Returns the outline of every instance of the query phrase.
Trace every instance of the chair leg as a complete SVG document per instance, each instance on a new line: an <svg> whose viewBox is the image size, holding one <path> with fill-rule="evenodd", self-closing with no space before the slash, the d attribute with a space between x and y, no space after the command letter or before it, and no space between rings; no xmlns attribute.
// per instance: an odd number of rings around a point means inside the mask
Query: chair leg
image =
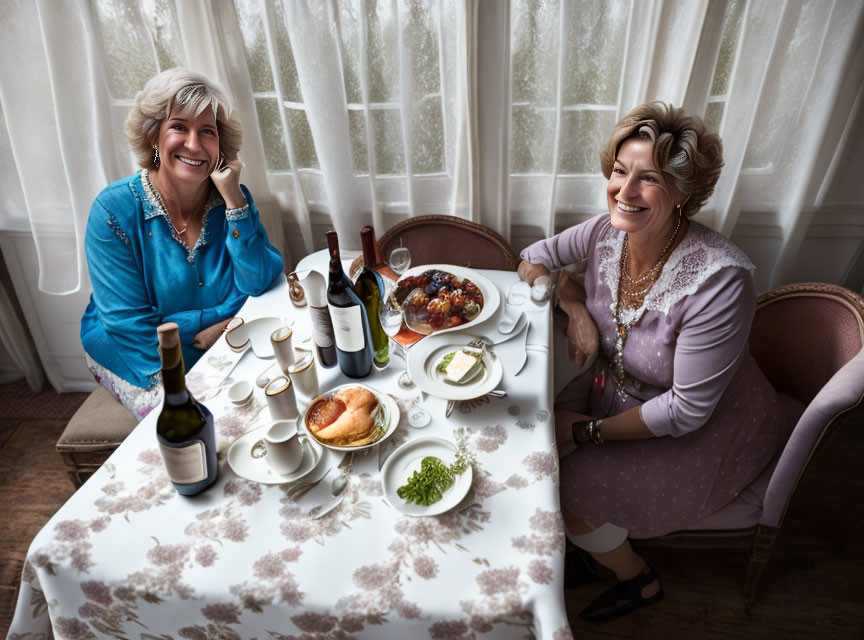
<svg viewBox="0 0 864 640"><path fill-rule="evenodd" d="M758 585L764 568L768 561L775 539L781 528L759 524L753 537L747 571L743 588L743 594L748 606L754 602Z"/></svg>

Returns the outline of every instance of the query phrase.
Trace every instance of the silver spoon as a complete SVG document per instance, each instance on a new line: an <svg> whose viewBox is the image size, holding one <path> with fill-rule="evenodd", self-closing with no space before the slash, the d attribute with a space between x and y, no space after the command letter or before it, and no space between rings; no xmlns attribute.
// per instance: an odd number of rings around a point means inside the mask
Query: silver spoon
<svg viewBox="0 0 864 640"><path fill-rule="evenodd" d="M274 361L256 378L256 385L260 388L265 388L272 378L267 374L271 369L279 363Z"/></svg>
<svg viewBox="0 0 864 640"><path fill-rule="evenodd" d="M334 479L331 485L331 494L335 497L339 497L348 485L348 480L351 472L354 452L349 453L349 459L342 472L338 477Z"/></svg>

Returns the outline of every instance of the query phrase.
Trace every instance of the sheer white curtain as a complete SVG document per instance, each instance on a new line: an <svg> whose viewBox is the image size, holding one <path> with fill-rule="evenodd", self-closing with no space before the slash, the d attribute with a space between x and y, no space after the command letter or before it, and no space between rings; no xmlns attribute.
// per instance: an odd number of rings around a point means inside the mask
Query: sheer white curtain
<svg viewBox="0 0 864 640"><path fill-rule="evenodd" d="M522 239L547 235L607 209L598 155L615 122L633 107L650 100L662 100L701 115L724 140L725 167L713 198L697 218L740 242L757 263L760 290L788 281L804 271L798 252L832 179L832 162L849 140L851 122L864 78L864 4L857 0L762 2L739 0L578 0L510 0L506 17L509 32L508 49L487 61L486 72L509 71L509 80L493 95L481 95L480 108L499 100L510 105L509 113L499 115L501 132L508 141L508 161L486 183L486 219L499 221L508 231L521 228ZM751 238L753 227L778 228L779 246L770 251ZM505 19L486 21L499 32ZM500 7L482 7L490 13L500 13Z"/></svg>
<svg viewBox="0 0 864 640"><path fill-rule="evenodd" d="M121 128L135 94L152 75L170 66L187 66L211 76L231 94L244 127L244 181L254 194L272 242L282 250L288 265L323 244L323 231L335 226L347 248L357 248L359 227L372 222L379 234L405 217L430 213L457 215L489 225L519 246L606 210L598 153L616 119L643 101L660 99L702 115L724 138L726 166L714 197L698 219L731 236L757 262L759 289L808 276L831 250L830 246L802 261L802 246L814 250L808 235L816 225L838 234L860 227L861 197L849 209L829 203L832 180L843 178L845 199L856 179L842 161L856 149L864 79L864 6L860 0L505 0L247 0L9 0L0 23L0 115L6 128L0 138L0 230L28 230L35 242L41 292L61 294L89 289L83 253L83 234L91 202L103 186L136 170ZM864 235L846 259L864 273Z"/></svg>

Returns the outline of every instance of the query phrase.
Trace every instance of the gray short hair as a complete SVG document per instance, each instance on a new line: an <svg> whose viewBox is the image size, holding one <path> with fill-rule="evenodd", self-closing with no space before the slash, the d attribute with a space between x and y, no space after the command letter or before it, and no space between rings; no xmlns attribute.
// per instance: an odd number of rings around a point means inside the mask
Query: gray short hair
<svg viewBox="0 0 864 640"><path fill-rule="evenodd" d="M125 121L124 130L139 166L150 169L155 169L153 147L158 137L161 124L175 107L181 107L197 116L210 106L216 118L221 151L228 160L236 159L242 140L242 128L239 121L233 116L233 105L221 89L202 75L186 69L174 68L162 72L151 78L136 96L135 103Z"/></svg>

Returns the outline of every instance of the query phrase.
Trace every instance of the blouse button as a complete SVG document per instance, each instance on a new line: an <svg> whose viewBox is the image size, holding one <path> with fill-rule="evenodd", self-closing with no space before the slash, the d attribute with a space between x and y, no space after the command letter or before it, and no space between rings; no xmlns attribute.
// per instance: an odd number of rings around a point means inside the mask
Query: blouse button
<svg viewBox="0 0 864 640"><path fill-rule="evenodd" d="M240 232L238 229L234 229L232 233L232 235L235 239L240 237Z"/></svg>
<svg viewBox="0 0 864 640"><path fill-rule="evenodd" d="M206 284L202 281L199 281L199 286L203 287Z"/></svg>
<svg viewBox="0 0 864 640"><path fill-rule="evenodd" d="M153 233L152 235L152 232L149 232L148 235L150 237L152 237Z"/></svg>

